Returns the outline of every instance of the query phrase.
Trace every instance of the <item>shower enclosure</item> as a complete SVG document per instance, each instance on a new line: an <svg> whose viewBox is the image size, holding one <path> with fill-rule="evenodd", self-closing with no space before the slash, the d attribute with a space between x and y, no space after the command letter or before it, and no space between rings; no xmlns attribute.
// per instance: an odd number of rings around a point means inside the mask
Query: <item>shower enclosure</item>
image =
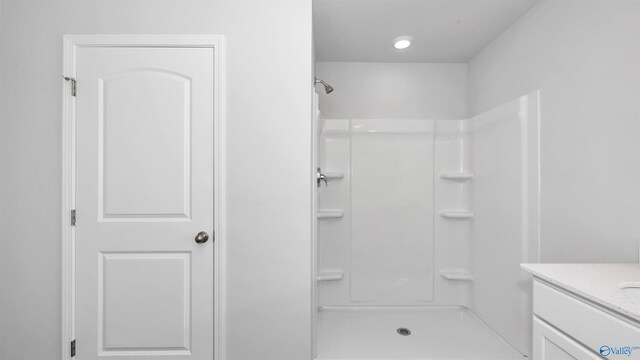
<svg viewBox="0 0 640 360"><path fill-rule="evenodd" d="M316 110L318 184L316 204L314 354L317 359L517 359L530 354L530 308L527 278L520 270L519 263L538 261L538 93L532 93L472 118L459 120L409 119L326 119Z"/></svg>

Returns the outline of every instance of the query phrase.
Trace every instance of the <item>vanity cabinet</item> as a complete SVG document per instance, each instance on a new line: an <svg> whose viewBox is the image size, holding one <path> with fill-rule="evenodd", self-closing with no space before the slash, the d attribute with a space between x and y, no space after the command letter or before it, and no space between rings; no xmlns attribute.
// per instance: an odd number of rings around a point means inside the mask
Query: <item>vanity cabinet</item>
<svg viewBox="0 0 640 360"><path fill-rule="evenodd" d="M614 359L618 358L633 359L640 359L640 322L617 313L613 310L596 304L567 290L535 278L533 283L534 290L533 353L533 360L569 360ZM632 351L627 355L620 355L613 353L627 347Z"/></svg>

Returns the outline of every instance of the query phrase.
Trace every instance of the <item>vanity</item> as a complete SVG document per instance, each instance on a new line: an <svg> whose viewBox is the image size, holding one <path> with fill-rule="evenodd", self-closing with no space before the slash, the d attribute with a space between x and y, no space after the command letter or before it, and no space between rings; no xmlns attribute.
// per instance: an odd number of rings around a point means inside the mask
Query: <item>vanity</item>
<svg viewBox="0 0 640 360"><path fill-rule="evenodd" d="M533 275L533 356L534 360L640 359L640 264L523 264L522 269Z"/></svg>

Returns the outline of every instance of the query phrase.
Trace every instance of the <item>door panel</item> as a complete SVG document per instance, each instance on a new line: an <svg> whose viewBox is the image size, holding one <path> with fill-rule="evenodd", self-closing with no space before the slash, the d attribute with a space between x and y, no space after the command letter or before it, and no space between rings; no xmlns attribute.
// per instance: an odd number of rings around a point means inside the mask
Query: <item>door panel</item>
<svg viewBox="0 0 640 360"><path fill-rule="evenodd" d="M211 48L111 47L82 47L77 50L76 145L76 325L77 353L78 359L93 359L106 356L116 356L121 359L213 359L213 241L197 244L193 238L202 230L213 236L214 224L213 140L214 54Z"/></svg>
<svg viewBox="0 0 640 360"><path fill-rule="evenodd" d="M190 342L190 257L190 253L103 253L99 261L99 318L99 330L104 328L104 335L98 337L99 341L104 339L105 343L101 345L106 351L129 348L167 348L188 350Z"/></svg>
<svg viewBox="0 0 640 360"><path fill-rule="evenodd" d="M191 172L190 166L191 116L191 80L183 76L158 70L143 69L125 72L100 81L98 90L100 157L104 163L100 168L102 181L102 218L131 218L138 217L153 218L162 217L179 219L189 217Z"/></svg>

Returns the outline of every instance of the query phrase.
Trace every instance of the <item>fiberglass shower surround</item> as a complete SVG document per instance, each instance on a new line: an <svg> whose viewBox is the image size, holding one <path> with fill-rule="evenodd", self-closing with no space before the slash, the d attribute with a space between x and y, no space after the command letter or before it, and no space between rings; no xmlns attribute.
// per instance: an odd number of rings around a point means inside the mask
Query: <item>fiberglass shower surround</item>
<svg viewBox="0 0 640 360"><path fill-rule="evenodd" d="M436 330L468 340L469 349L497 359L510 359L530 352L530 305L523 286L527 278L519 269L520 262L537 262L538 126L538 93L533 93L470 119L450 120L319 119L319 164L329 184L320 186L318 202L317 284L318 326L317 355L319 359L381 356L422 357L438 355L438 343L446 344L448 338L434 335ZM397 343L403 324L413 323L412 332L400 349ZM339 336L341 330L360 334ZM433 353L424 354L429 347Z"/></svg>

